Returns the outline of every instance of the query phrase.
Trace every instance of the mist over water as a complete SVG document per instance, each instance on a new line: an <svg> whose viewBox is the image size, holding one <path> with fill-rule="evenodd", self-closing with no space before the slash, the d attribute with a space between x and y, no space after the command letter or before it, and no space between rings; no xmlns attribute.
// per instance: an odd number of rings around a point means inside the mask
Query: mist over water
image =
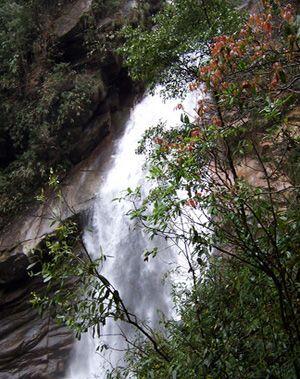
<svg viewBox="0 0 300 379"><path fill-rule="evenodd" d="M181 111L175 110L176 105L181 101L177 99L168 100L164 102L158 92L154 95L146 95L142 101L135 106L125 127L125 133L118 142L104 178L101 182L92 213L91 219L84 236L85 243L89 252L94 259L99 258L101 251L108 257L100 271L119 292L127 308L143 320L147 320L152 327L158 327L159 312L163 312L166 316L171 315L172 309L170 298L170 284L167 280L163 283L164 276L176 263L176 255L166 246L164 241L151 242L142 230L134 227L134 223L125 215L130 208L130 203L112 201L130 186L133 190L136 186L141 185L147 190L147 185L145 181L144 158L135 154L138 142L147 128L157 125L161 121L165 121L170 125L179 124ZM122 365L126 343L119 331L123 332L130 338L134 337L134 330L126 324L110 320L102 330L101 343L105 343L110 349L100 353L96 353L96 348L99 344L99 340L93 339L90 333L85 334L75 346L71 362L66 379L92 379L96 378L105 379L107 370L117 365ZM155 259L144 262L143 253L146 249L150 249L158 245L162 251ZM197 100L197 94L193 93L184 101L185 109L192 113Z"/></svg>

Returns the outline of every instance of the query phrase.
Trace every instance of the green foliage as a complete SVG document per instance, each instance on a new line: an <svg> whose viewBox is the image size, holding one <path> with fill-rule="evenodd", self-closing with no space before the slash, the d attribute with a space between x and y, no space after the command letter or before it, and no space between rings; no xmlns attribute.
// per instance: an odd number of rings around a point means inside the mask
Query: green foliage
<svg viewBox="0 0 300 379"><path fill-rule="evenodd" d="M12 1L2 0L0 6L0 20L1 24L0 39L0 58L1 62L0 83L0 90L16 90L18 86L22 86L21 80L27 67L27 55L31 53L32 49L31 42L36 35L36 25L32 19L32 15L30 11L30 7L26 6L22 1Z"/></svg>
<svg viewBox="0 0 300 379"><path fill-rule="evenodd" d="M172 362L167 362L161 359L145 341L127 353L127 360L130 367L126 370L138 378L199 378L294 378L294 372L292 360L287 351L288 342L280 323L278 304L276 300L276 291L272 282L260 273L236 262L227 262L215 257L210 262L210 268L206 273L201 285L194 291L188 289L185 283L181 283L175 290L175 301L177 309L178 319L169 321L165 324L166 332L165 336L161 342L165 347ZM141 358L140 351L145 351Z"/></svg>
<svg viewBox="0 0 300 379"><path fill-rule="evenodd" d="M72 143L76 142L72 131L92 115L93 105L93 97L97 95L98 91L103 90L103 83L100 77L75 73L67 64L57 64L45 78L44 83L38 91L36 100L23 101L16 110L10 109L15 116L10 125L9 132L11 141L14 149L19 152L17 159L0 171L0 207L4 215L19 209L20 205L26 203L26 198L32 199L32 195L49 176L49 166L62 174L71 164L69 156Z"/></svg>
<svg viewBox="0 0 300 379"><path fill-rule="evenodd" d="M135 191L129 189L127 198L134 204L128 216L140 221L151 238L160 235L178 248L179 253L188 259L190 283L186 280L173 290L178 319L166 323L166 335L160 343L170 360L161 359L147 342L136 341L136 349L129 350L127 372L139 378L155 377L200 378L297 378L299 349L299 312L297 302L299 263L299 207L298 203L299 189L292 186L285 190L275 192L272 186L253 186L240 176L233 181L226 175L231 169L223 166L223 154L218 155L219 140L224 138L224 131L212 125L196 135L192 134L196 126L188 123L166 131L160 126L148 131L139 149L148 155L149 177L153 187L148 196L142 198L140 187ZM272 156L272 163L277 167L281 165L282 156ZM209 167L212 156L218 164L217 171ZM269 158L259 156L265 165ZM275 133L271 132L276 150ZM221 181L216 180L216 175L221 176ZM236 147L240 154L241 144ZM251 139L247 141L251 145Z"/></svg>
<svg viewBox="0 0 300 379"><path fill-rule="evenodd" d="M55 230L55 232L47 237L39 248L34 251L33 262L28 268L32 274L42 278L45 285L42 291L38 293L33 293L31 303L38 309L41 314L50 309L53 317L61 324L66 325L73 330L78 338L91 327L95 327L95 329L100 335L100 325L105 324L107 317L117 317L118 313L118 303L119 299L117 291L113 291L108 281L98 273L97 269L105 258L103 257L93 262L82 248L80 235L80 231L76 222L70 220L65 222ZM38 268L41 261L43 262L41 270Z"/></svg>
<svg viewBox="0 0 300 379"><path fill-rule="evenodd" d="M185 0L176 0L167 3L163 11L159 12L153 19L153 27L150 31L148 25L130 26L122 30L126 41L120 51L123 56L133 78L147 82L152 89L159 82L170 95L186 92L186 84L194 80L197 75L199 62L207 59L208 47L214 36L235 31L241 20L240 16L229 2L216 0L205 1Z"/></svg>

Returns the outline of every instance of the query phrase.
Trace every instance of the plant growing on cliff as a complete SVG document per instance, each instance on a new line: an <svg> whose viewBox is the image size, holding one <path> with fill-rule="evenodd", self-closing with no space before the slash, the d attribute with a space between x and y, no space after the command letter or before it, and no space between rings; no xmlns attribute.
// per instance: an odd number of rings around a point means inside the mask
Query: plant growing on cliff
<svg viewBox="0 0 300 379"><path fill-rule="evenodd" d="M13 216L32 202L38 188L47 182L50 166L63 174L78 159L72 151L72 145L76 144L84 126L89 121L99 99L104 93L104 84L99 68L91 69L92 63L84 42L79 38L85 58L80 65L73 66L73 56L69 56L67 50L72 47L55 34L55 19L73 3L66 0L29 0L1 0L0 5L0 58L1 62L0 79L0 229ZM102 49L98 57L97 64L106 60L109 54L107 48L115 48L106 32L100 33L97 26L102 17L111 16L120 2L116 0L94 1L89 15L85 15L78 24L83 36L92 35L93 41L101 35L103 44L107 49ZM110 31L116 27L112 16ZM93 19L93 27L87 20Z"/></svg>
<svg viewBox="0 0 300 379"><path fill-rule="evenodd" d="M45 183L49 175L50 166L63 176L67 168L71 166L70 152L80 133L82 124L91 117L98 97L104 90L100 75L90 75L78 74L67 64L57 64L45 77L44 82L38 91L38 99L25 101L19 106L18 110L10 127L10 140L18 154L17 159L11 162L8 166L3 168L0 172L2 179L0 183L0 207L3 216L13 213L28 201L32 201L32 196L41 184Z"/></svg>

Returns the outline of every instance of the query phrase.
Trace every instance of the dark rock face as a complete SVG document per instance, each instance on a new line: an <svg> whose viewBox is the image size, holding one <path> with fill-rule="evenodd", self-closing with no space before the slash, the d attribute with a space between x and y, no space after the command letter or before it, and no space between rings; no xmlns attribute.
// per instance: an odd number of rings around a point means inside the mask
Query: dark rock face
<svg viewBox="0 0 300 379"><path fill-rule="evenodd" d="M14 158L14 150L11 142L8 137L9 136L3 135L1 135L1 128L0 131L0 167L6 167Z"/></svg>
<svg viewBox="0 0 300 379"><path fill-rule="evenodd" d="M43 284L37 279L18 282L0 289L0 371L0 379L55 379L62 378L65 371L68 358L74 339L68 330L64 327L57 326L53 321L49 315L39 316L29 303L31 292L38 291Z"/></svg>
<svg viewBox="0 0 300 379"><path fill-rule="evenodd" d="M0 286L9 284L23 279L27 277L27 272L26 267L29 265L27 256L23 253L18 251L14 251L12 252L8 252L0 253Z"/></svg>

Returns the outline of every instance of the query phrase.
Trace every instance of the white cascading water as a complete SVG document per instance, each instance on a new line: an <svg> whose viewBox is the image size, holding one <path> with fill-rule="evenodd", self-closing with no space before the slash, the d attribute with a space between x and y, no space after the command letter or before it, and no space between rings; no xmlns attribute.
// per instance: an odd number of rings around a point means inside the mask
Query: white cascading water
<svg viewBox="0 0 300 379"><path fill-rule="evenodd" d="M170 301L170 285L161 283L165 273L175 264L176 254L172 254L171 250L166 248L155 258L146 263L143 258L143 252L153 246L147 237L141 229L135 229L133 224L125 214L131 206L125 202L112 202L115 198L120 197L120 193L129 187L134 188L139 185L145 185L144 161L142 156L137 156L135 152L138 142L147 128L157 125L160 121L165 121L170 125L179 124L181 111L175 109L180 100L176 99L164 101L157 90L155 95L148 95L132 110L130 118L125 127L125 133L118 142L113 156L104 177L101 182L95 203L91 222L93 231L85 231L85 242L89 252L94 259L99 257L102 249L107 258L101 271L120 293L122 299L129 310L140 318L149 322L152 327L157 325L159 317L158 310L166 315L171 314L172 310L172 305ZM71 363L66 379L105 379L107 370L118 365L122 365L123 351L126 347L125 341L120 335L120 327L129 337L134 335L133 330L112 320L102 330L101 341L111 348L104 353L95 353L99 341L93 339L90 333L85 334L81 340L75 346ZM184 102L184 108L192 114L197 101L198 93L192 93Z"/></svg>

